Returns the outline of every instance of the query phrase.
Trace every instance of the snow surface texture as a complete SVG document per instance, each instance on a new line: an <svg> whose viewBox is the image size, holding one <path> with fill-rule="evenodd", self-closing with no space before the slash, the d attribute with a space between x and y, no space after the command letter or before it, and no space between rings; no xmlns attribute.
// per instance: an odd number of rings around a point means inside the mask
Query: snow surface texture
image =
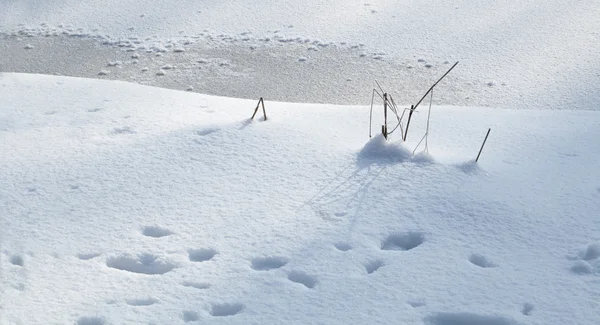
<svg viewBox="0 0 600 325"><path fill-rule="evenodd" d="M111 81L5 73L0 74L0 143L3 155L0 161L0 324L9 324L299 324L413 324L446 325L600 324L600 170L600 113L591 111L497 110L484 108L433 107L428 154L410 155L423 133L426 114L415 113L407 143L399 143L395 134L387 143L379 135L368 140L368 107L265 102L269 120L248 120L257 101L208 96ZM493 129L479 163L472 162L488 126ZM382 124L377 113L373 125Z"/></svg>
<svg viewBox="0 0 600 325"><path fill-rule="evenodd" d="M434 98L438 105L484 106L519 109L526 108L599 110L600 92L597 83L600 71L599 53L600 7L597 0L560 1L508 0L489 2L427 0L303 1L284 0L267 3L255 0L215 1L109 0L105 1L77 0L49 1L0 1L0 71L41 73L125 80L145 84L233 97L254 98L263 97L282 101L363 104L369 101L367 89L372 89L376 78L401 103L412 104L451 63L460 61L459 69L448 77Z"/></svg>

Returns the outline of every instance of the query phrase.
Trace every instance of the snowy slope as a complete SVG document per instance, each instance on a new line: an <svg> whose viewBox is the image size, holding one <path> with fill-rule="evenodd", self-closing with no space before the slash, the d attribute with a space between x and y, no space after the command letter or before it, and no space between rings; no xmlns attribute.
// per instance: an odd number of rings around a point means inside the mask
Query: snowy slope
<svg viewBox="0 0 600 325"><path fill-rule="evenodd" d="M173 91L120 82L6 73L0 75L0 216L1 230L0 324L182 324L186 323L273 324L517 324L600 324L600 170L600 113L589 111L498 110L472 107L433 107L428 154L410 155L424 131L426 111L415 114L407 144L368 137L368 107L266 102L268 121L248 119L257 102ZM488 126L493 129L478 165L472 162ZM380 125L380 106L374 124Z"/></svg>
<svg viewBox="0 0 600 325"><path fill-rule="evenodd" d="M406 103L415 99L432 80L447 69L445 62L461 61L460 73L450 75L451 94L439 99L439 104L512 108L599 110L600 104L598 81L600 68L597 58L600 51L600 7L597 0L560 1L508 0L489 2L426 0L308 1L210 1L74 0L52 1L26 0L0 2L0 50L6 54L0 57L0 71L43 73L124 80L184 90L192 86L197 91L229 96L253 98L258 95L288 101L366 104L369 97L357 96L377 79ZM162 66L178 66L157 77ZM218 62L213 66L197 64L198 60ZM99 40L93 44L85 43L90 40Z"/></svg>

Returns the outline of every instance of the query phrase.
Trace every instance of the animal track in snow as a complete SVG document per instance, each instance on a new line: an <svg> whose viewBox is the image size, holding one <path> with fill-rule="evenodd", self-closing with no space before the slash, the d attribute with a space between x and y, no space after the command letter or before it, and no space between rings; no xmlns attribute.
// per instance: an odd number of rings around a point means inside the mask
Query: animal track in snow
<svg viewBox="0 0 600 325"><path fill-rule="evenodd" d="M252 261L252 269L259 271L265 271L273 269L277 269L283 267L288 263L288 260L282 257L270 256L272 257L264 257L254 258Z"/></svg>
<svg viewBox="0 0 600 325"><path fill-rule="evenodd" d="M376 271L380 268L385 265L383 261L379 260L373 260L364 264L365 269L367 273L367 274L371 274Z"/></svg>
<svg viewBox="0 0 600 325"><path fill-rule="evenodd" d="M288 279L293 282L301 284L310 289L314 288L318 281L314 277L307 274L301 271L293 271L288 274Z"/></svg>
<svg viewBox="0 0 600 325"><path fill-rule="evenodd" d="M600 271L600 243L591 243L584 249L579 252L577 256L570 258L576 260L570 268L571 272L582 275L587 274L591 274Z"/></svg>
<svg viewBox="0 0 600 325"><path fill-rule="evenodd" d="M142 228L142 234L145 236L157 238L164 237L173 234L171 231L165 228L158 226L146 226Z"/></svg>
<svg viewBox="0 0 600 325"><path fill-rule="evenodd" d="M586 274L590 274L593 273L593 268L591 264L586 261L577 261L570 267L571 272L582 275Z"/></svg>
<svg viewBox="0 0 600 325"><path fill-rule="evenodd" d="M530 303L525 303L523 306L522 311L521 309L522 314L526 316L530 316L532 311L533 311L534 307L534 305Z"/></svg>
<svg viewBox="0 0 600 325"><path fill-rule="evenodd" d="M587 246L585 250L580 253L580 256L582 260L589 261L600 258L600 243L592 243Z"/></svg>
<svg viewBox="0 0 600 325"><path fill-rule="evenodd" d="M206 289L210 288L211 285L209 283L195 282L188 281L184 281L182 284L183 286L188 287L192 287L198 289Z"/></svg>
<svg viewBox="0 0 600 325"><path fill-rule="evenodd" d="M211 315L216 317L231 316L235 315L242 311L244 309L244 305L240 303L223 303L221 304L212 304L210 312Z"/></svg>
<svg viewBox="0 0 600 325"><path fill-rule="evenodd" d="M398 233L390 235L384 240L382 241L381 246L381 250L398 250L405 251L410 250L419 246L425 241L425 237L423 233L419 232L405 232L403 233Z"/></svg>
<svg viewBox="0 0 600 325"><path fill-rule="evenodd" d="M510 318L501 316L494 316L480 315L466 312L458 313L442 312L444 313L438 313L428 316L424 319L426 325L519 325L516 321Z"/></svg>
<svg viewBox="0 0 600 325"><path fill-rule="evenodd" d="M205 136L218 131L220 130L217 128L204 128L206 129L199 130L195 133L200 136Z"/></svg>
<svg viewBox="0 0 600 325"><path fill-rule="evenodd" d="M101 254L97 253L80 253L76 256L81 260L89 260L99 256Z"/></svg>
<svg viewBox="0 0 600 325"><path fill-rule="evenodd" d="M136 132L128 126L123 126L125 127L118 128L114 128L112 132L114 134L135 134Z"/></svg>
<svg viewBox="0 0 600 325"><path fill-rule="evenodd" d="M352 249L352 248L349 244L340 242L338 243L334 243L335 248L341 251L347 251Z"/></svg>
<svg viewBox="0 0 600 325"><path fill-rule="evenodd" d="M106 324L106 319L102 317L80 317L77 321L76 325L102 325Z"/></svg>
<svg viewBox="0 0 600 325"><path fill-rule="evenodd" d="M199 316L197 312L191 311L183 311L182 313L182 317L184 321L184 322L188 322L197 321L199 318Z"/></svg>
<svg viewBox="0 0 600 325"><path fill-rule="evenodd" d="M409 301L407 302L411 307L416 308L424 306L426 306L426 303L422 301L416 300L412 301Z"/></svg>
<svg viewBox="0 0 600 325"><path fill-rule="evenodd" d="M484 256L479 254L473 254L469 257L469 261L473 264L482 268L490 268L497 267L497 265L490 261Z"/></svg>
<svg viewBox="0 0 600 325"><path fill-rule="evenodd" d="M189 256L189 260L193 262L202 262L211 260L217 253L218 252L214 249L206 249L202 248L204 249L189 249L188 252Z"/></svg>
<svg viewBox="0 0 600 325"><path fill-rule="evenodd" d="M151 275L164 274L174 269L176 265L167 261L159 260L159 257L148 253L144 253L134 257L130 255L126 254L114 257L107 258L106 265L109 267L121 270L135 273Z"/></svg>
<svg viewBox="0 0 600 325"><path fill-rule="evenodd" d="M141 299L126 299L126 303L129 305L134 306L149 306L154 304L158 302L159 301L153 298L143 298Z"/></svg>
<svg viewBox="0 0 600 325"><path fill-rule="evenodd" d="M23 267L24 265L24 261L22 256L18 255L12 255L10 259L10 263L14 265Z"/></svg>

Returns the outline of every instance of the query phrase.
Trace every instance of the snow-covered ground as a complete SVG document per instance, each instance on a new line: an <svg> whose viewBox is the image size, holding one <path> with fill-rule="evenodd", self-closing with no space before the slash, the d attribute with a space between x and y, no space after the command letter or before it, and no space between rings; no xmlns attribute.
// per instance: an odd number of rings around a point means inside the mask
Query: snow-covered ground
<svg viewBox="0 0 600 325"><path fill-rule="evenodd" d="M1 74L2 105L0 130L3 158L0 162L2 241L1 324L182 324L186 322L255 324L306 323L337 324L598 324L600 303L600 176L597 169L600 158L600 113L591 111L539 111L433 106L428 154L410 155L424 131L426 114L416 114L407 143L368 136L368 107L266 102L268 120L249 120L256 101L221 98L110 81L15 74ZM472 162L488 126L493 129L479 163ZM375 125L380 124L381 107L377 109Z"/></svg>
<svg viewBox="0 0 600 325"><path fill-rule="evenodd" d="M546 325L551 324L600 324L600 129L599 46L600 6L596 0L560 1L507 0L481 4L470 1L316 1L210 1L73 0L51 1L0 1L0 324L292 324ZM405 108L413 104L456 60L461 63L435 88L426 153L421 140L426 131L428 100L414 113L406 143L395 132L387 142L381 137L382 103L377 101L373 118L373 137L369 139L369 106L375 79ZM268 119L249 119L260 97L265 97ZM474 162L488 127L492 131L478 163Z"/></svg>

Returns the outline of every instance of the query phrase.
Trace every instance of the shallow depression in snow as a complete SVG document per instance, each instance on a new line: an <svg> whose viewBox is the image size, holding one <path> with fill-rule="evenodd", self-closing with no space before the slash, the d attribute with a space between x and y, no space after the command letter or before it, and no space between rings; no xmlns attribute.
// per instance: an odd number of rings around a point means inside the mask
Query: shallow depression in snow
<svg viewBox="0 0 600 325"><path fill-rule="evenodd" d="M381 250L398 250L407 251L415 248L421 245L425 240L425 235L420 232L403 232L405 233L400 233L389 235L386 239L382 241L381 246Z"/></svg>
<svg viewBox="0 0 600 325"><path fill-rule="evenodd" d="M127 254L107 258L106 265L109 267L125 271L136 273L152 275L158 275L166 273L174 269L176 265L168 261L161 260L158 256L147 253L136 255L135 257Z"/></svg>

